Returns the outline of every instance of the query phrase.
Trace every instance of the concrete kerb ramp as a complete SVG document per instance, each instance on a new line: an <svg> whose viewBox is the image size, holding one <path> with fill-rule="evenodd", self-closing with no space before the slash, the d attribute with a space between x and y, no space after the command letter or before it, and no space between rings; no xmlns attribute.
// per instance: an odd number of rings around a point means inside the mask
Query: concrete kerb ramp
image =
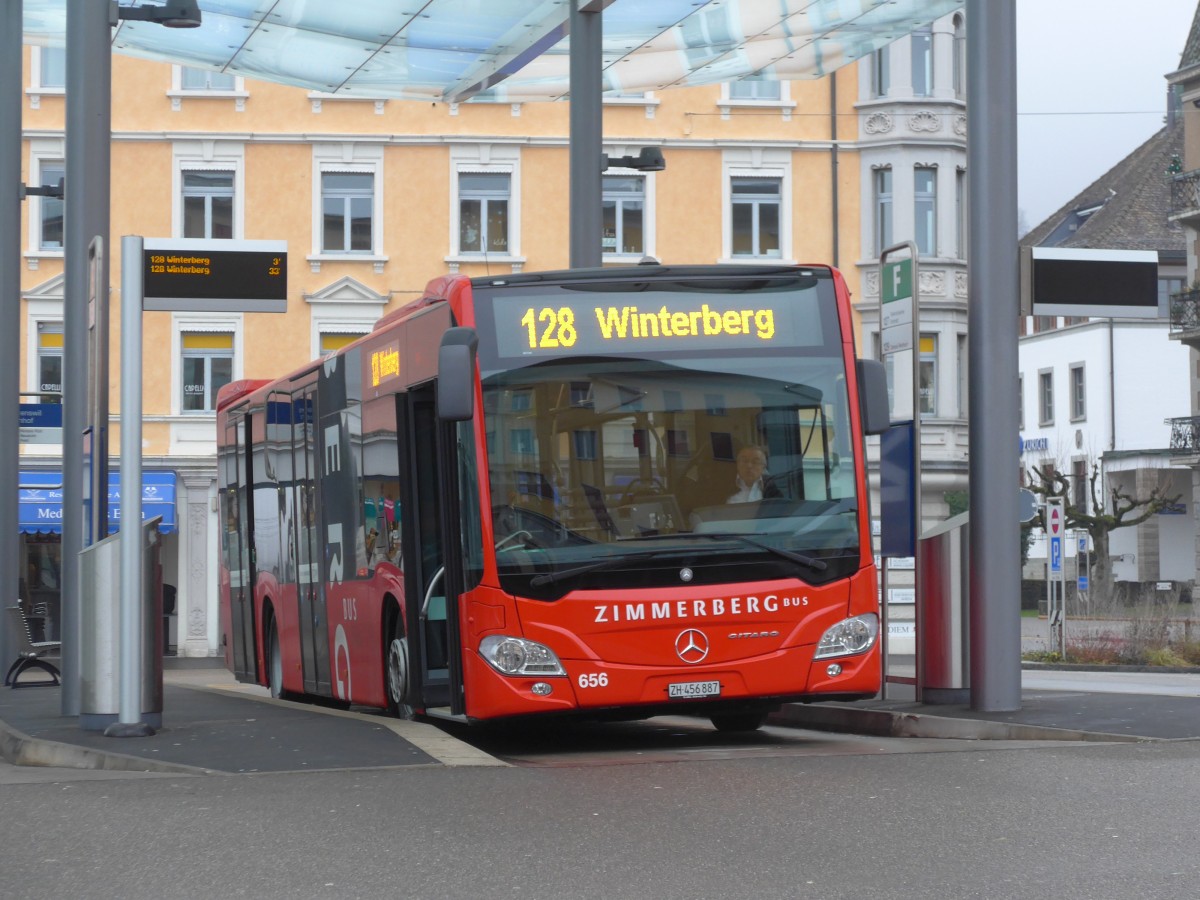
<svg viewBox="0 0 1200 900"><path fill-rule="evenodd" d="M191 775L218 774L213 770L73 745L60 742L31 737L0 720L0 757L11 764L19 766L49 767Z"/></svg>
<svg viewBox="0 0 1200 900"><path fill-rule="evenodd" d="M899 710L871 709L836 703L788 704L769 718L770 724L823 731L860 734L881 737L905 737L972 740L1040 740L1108 742L1142 742L1159 740L1158 738L975 719L932 715Z"/></svg>

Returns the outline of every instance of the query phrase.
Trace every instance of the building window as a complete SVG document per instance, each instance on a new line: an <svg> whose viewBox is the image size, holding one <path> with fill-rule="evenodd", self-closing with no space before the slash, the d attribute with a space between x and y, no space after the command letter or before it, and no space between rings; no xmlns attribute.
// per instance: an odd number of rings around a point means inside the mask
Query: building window
<svg viewBox="0 0 1200 900"><path fill-rule="evenodd" d="M641 176L607 175L603 177L602 212L602 244L604 253L623 254L643 254L644 247L645 178Z"/></svg>
<svg viewBox="0 0 1200 900"><path fill-rule="evenodd" d="M927 97L933 95L934 75L933 38L931 26L927 25L913 30L911 37L912 82L913 92L914 97Z"/></svg>
<svg viewBox="0 0 1200 900"><path fill-rule="evenodd" d="M1054 424L1054 406L1053 373L1047 370L1039 373L1039 424L1045 426Z"/></svg>
<svg viewBox="0 0 1200 900"><path fill-rule="evenodd" d="M459 253L509 253L509 207L511 196L511 176L506 173L464 173L459 173Z"/></svg>
<svg viewBox="0 0 1200 900"><path fill-rule="evenodd" d="M968 222L966 172L961 169L957 169L955 179L955 221L956 243L956 258L961 259L967 259L967 226Z"/></svg>
<svg viewBox="0 0 1200 900"><path fill-rule="evenodd" d="M728 84L728 91L729 99L735 101L772 101L777 102L782 99L782 86L779 81L767 80L764 76L757 74L744 77Z"/></svg>
<svg viewBox="0 0 1200 900"><path fill-rule="evenodd" d="M39 78L39 88L64 89L66 78L66 47L40 47Z"/></svg>
<svg viewBox="0 0 1200 900"><path fill-rule="evenodd" d="M1170 314L1170 303L1171 295L1184 292L1186 283L1185 279L1181 277L1163 277L1159 276L1157 284L1158 289L1157 293L1159 317L1167 318Z"/></svg>
<svg viewBox="0 0 1200 900"><path fill-rule="evenodd" d="M1071 412L1071 421L1082 421L1086 416L1086 393L1084 364L1080 363L1070 366Z"/></svg>
<svg viewBox="0 0 1200 900"><path fill-rule="evenodd" d="M321 358L327 357L357 340L366 333L321 333L319 339L319 354Z"/></svg>
<svg viewBox="0 0 1200 900"><path fill-rule="evenodd" d="M41 196L38 198L39 232L39 250L63 250L64 201L60 198ZM59 161L42 161L40 167L40 185L58 185L65 176L65 165Z"/></svg>
<svg viewBox="0 0 1200 900"><path fill-rule="evenodd" d="M886 97L890 87L890 44L875 51L872 57L872 96L876 98Z"/></svg>
<svg viewBox="0 0 1200 900"><path fill-rule="evenodd" d="M1078 512L1086 515L1088 508L1088 468L1086 459L1074 459L1072 463L1072 504Z"/></svg>
<svg viewBox="0 0 1200 900"><path fill-rule="evenodd" d="M181 180L182 186L183 238L232 239L234 235L234 173L230 171L183 171Z"/></svg>
<svg viewBox="0 0 1200 900"><path fill-rule="evenodd" d="M180 66L180 89L190 91L217 92L230 92L236 90L236 76L232 74L219 72L187 66Z"/></svg>
<svg viewBox="0 0 1200 900"><path fill-rule="evenodd" d="M958 413L961 418L966 418L968 414L968 398L969 394L968 383L968 339L966 334L958 334L957 339L956 355L957 383L957 399Z"/></svg>
<svg viewBox="0 0 1200 900"><path fill-rule="evenodd" d="M965 63L966 39L962 16L955 15L954 22L952 64L952 76L953 88L956 98L963 99L966 95L966 67Z"/></svg>
<svg viewBox="0 0 1200 900"><path fill-rule="evenodd" d="M370 173L324 172L322 176L322 253L369 253L373 250L374 188L374 175Z"/></svg>
<svg viewBox="0 0 1200 900"><path fill-rule="evenodd" d="M181 338L181 361L182 385L181 410L186 413L211 412L215 410L217 393L220 388L232 381L234 342L232 333L182 333Z"/></svg>
<svg viewBox="0 0 1200 900"><path fill-rule="evenodd" d="M937 414L937 339L935 335L923 334L919 338L918 398L920 406L920 415L925 416L932 416Z"/></svg>
<svg viewBox="0 0 1200 900"><path fill-rule="evenodd" d="M772 177L732 177L731 184L732 255L740 256L779 258L781 254L780 229L781 179Z"/></svg>
<svg viewBox="0 0 1200 900"><path fill-rule="evenodd" d="M877 256L893 244L893 210L892 169L882 168L874 171L875 243L875 252Z"/></svg>
<svg viewBox="0 0 1200 900"><path fill-rule="evenodd" d="M38 338L37 354L38 390L42 395L37 399L43 403L62 403L63 345L64 337L62 322L39 322L37 326Z"/></svg>
<svg viewBox="0 0 1200 900"><path fill-rule="evenodd" d="M924 256L937 256L936 199L936 167L917 167L915 171L914 188L914 218L915 242L919 253Z"/></svg>

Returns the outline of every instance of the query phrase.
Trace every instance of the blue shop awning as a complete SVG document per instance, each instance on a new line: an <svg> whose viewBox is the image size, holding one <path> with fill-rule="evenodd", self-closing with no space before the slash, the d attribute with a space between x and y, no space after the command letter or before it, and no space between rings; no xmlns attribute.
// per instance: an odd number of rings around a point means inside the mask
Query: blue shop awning
<svg viewBox="0 0 1200 900"><path fill-rule="evenodd" d="M24 533L62 533L63 504L62 476L60 472L23 472L19 473L19 530ZM142 480L142 509L143 521L158 516L163 517L158 528L162 534L176 531L175 499L176 495L176 474L172 472L144 472ZM119 530L121 486L119 473L110 472L108 494L108 532L113 533Z"/></svg>

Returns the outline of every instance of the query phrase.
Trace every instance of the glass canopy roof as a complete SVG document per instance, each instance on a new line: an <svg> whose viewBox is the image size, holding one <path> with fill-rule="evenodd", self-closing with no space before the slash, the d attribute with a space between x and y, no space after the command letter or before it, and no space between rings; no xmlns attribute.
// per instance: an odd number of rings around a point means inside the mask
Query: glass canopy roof
<svg viewBox="0 0 1200 900"><path fill-rule="evenodd" d="M145 22L122 21L112 34L114 52L168 61L339 94L446 101L476 98L501 101L554 100L568 96L570 0L199 0L203 22L199 28L173 29ZM964 0L612 0L603 12L604 90L630 93L731 80L751 75L772 79L818 78L962 6ZM25 42L60 45L65 39L65 0L23 0ZM121 6L155 5L145 0L121 0Z"/></svg>

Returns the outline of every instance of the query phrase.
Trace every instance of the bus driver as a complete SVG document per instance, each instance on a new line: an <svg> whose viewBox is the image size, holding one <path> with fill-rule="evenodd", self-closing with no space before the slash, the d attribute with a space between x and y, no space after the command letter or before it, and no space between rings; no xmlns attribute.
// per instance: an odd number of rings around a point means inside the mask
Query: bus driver
<svg viewBox="0 0 1200 900"><path fill-rule="evenodd" d="M776 498L780 498L784 495L773 482L766 470L767 458L765 449L757 445L747 445L738 452L736 459L736 492L728 498L727 503L738 503Z"/></svg>

